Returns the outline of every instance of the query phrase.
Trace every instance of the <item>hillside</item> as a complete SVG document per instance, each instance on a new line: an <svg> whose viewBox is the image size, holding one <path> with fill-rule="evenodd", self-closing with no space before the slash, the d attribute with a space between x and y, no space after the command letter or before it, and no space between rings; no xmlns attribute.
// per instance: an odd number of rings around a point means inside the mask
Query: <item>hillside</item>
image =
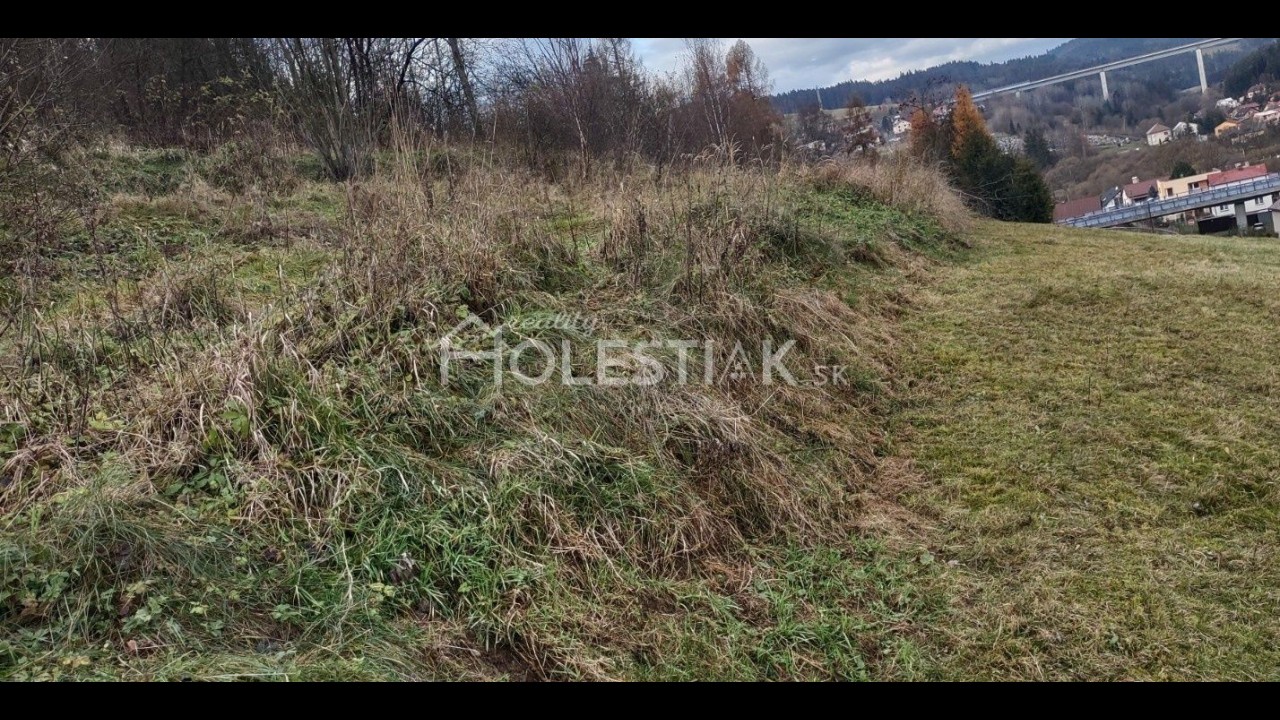
<svg viewBox="0 0 1280 720"><path fill-rule="evenodd" d="M1144 53L1190 43L1202 38L1075 38L1043 54L994 63L956 61L921 70L907 72L896 78L879 81L852 80L817 89L826 108L844 108L851 95L858 95L866 104L876 105L888 102L903 102L919 95L933 93L947 94L954 84L964 84L977 91L1050 76ZM1199 84L1194 64L1173 58L1127 69L1122 77L1138 82L1155 80L1172 88L1184 88ZM1251 39L1234 46L1207 54L1205 60L1210 82L1219 82L1236 59L1269 39ZM805 88L778 94L772 98L775 106L783 113L797 112L815 99L815 88Z"/></svg>
<svg viewBox="0 0 1280 720"><path fill-rule="evenodd" d="M892 165L784 173L708 163L674 175L614 175L589 184L556 183L468 152L404 140L369 178L345 184L318 178L311 156L280 152L268 168L250 166L233 146L209 155L104 145L71 159L98 183L97 205L61 229L66 243L0 275L0 469L0 676L8 678L552 679L851 678L920 676L918 637L901 622L933 610L910 586L920 569L862 531L873 486L902 284L932 256L951 252L966 214L936 173ZM528 352L503 355L504 373L443 351L492 348L503 338ZM659 342L639 360L604 364L597 341ZM784 369L797 383L766 380L763 361L790 341ZM658 367L666 382L643 382Z"/></svg>
<svg viewBox="0 0 1280 720"><path fill-rule="evenodd" d="M971 221L934 171L893 161L778 172L705 160L681 173L634 172L562 184L460 148L407 138L379 157L377 171L355 182L322 180L311 157L284 150L252 168L233 146L209 154L103 145L74 158L100 188L94 206L64 231L68 244L0 274L0 676L9 679L685 679L1246 678L1270 675L1278 648L1274 416L1278 249L1262 241L1134 236ZM524 346L497 381L491 365L458 357L445 375L443 350L492 348L500 335ZM794 343L785 363L799 382L763 382L764 341ZM600 367L600 339L645 344L650 361ZM671 340L713 350L688 356Z"/></svg>
<svg viewBox="0 0 1280 720"><path fill-rule="evenodd" d="M1280 81L1280 41L1263 47L1243 57L1228 69L1223 81L1225 91L1229 96L1238 97L1243 95L1257 83L1273 85Z"/></svg>

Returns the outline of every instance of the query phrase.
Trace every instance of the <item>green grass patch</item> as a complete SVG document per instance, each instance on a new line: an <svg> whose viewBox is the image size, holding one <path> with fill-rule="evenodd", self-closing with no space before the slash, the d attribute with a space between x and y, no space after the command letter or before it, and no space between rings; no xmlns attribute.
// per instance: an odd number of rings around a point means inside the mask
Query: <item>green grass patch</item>
<svg viewBox="0 0 1280 720"><path fill-rule="evenodd" d="M1280 628L1274 610L1280 598L1280 571L1274 530L1280 519L1280 452L1275 447L1277 371L1280 249L1273 240L1163 237L986 224L978 251L965 263L942 268L918 315L909 321L911 405L900 418L894 445L912 456L928 480L909 502L938 522L938 556L946 562L945 584L959 600L935 636L944 674L954 678L1143 679L1274 679Z"/></svg>

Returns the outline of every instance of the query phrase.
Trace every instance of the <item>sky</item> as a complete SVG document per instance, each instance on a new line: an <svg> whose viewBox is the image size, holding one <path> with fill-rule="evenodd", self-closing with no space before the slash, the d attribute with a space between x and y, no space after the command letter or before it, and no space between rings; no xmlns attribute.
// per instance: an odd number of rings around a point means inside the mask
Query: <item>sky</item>
<svg viewBox="0 0 1280 720"><path fill-rule="evenodd" d="M1041 53L1064 42L1070 38L744 38L768 68L774 92L783 92L794 89L827 86L847 80L878 80L891 79L908 70L922 69L953 60L992 62ZM648 68L660 72L668 72L676 68L686 47L683 38L634 38L634 45ZM723 38L727 45L738 38Z"/></svg>

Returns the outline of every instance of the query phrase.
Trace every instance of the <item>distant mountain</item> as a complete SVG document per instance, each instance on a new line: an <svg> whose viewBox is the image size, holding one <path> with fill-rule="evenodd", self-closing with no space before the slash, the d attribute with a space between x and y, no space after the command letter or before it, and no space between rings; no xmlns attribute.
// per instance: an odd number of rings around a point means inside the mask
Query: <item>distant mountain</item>
<svg viewBox="0 0 1280 720"><path fill-rule="evenodd" d="M879 81L849 81L826 87L795 90L773 96L772 101L781 112L791 113L815 102L820 93L823 107L829 109L845 106L853 93L869 104L905 101L914 95L935 91L946 92L957 83L964 84L977 91L1040 78L1193 42L1204 38L1076 38L1042 54L995 63L955 61L922 70L907 72L894 79ZM1138 77L1158 77L1176 87L1188 87L1199 82L1195 63L1185 58L1171 58L1124 70ZM1247 38L1234 48L1206 54L1206 70L1211 82L1219 80L1234 61L1246 52L1267 43L1271 38Z"/></svg>

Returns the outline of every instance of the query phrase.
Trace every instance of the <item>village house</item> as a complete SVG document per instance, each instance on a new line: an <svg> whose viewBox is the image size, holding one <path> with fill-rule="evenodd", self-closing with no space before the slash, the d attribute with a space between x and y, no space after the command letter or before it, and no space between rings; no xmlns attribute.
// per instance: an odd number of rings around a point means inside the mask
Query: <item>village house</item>
<svg viewBox="0 0 1280 720"><path fill-rule="evenodd" d="M1164 199L1182 196L1207 189L1208 185L1207 180L1209 176L1220 171L1216 168L1211 171L1179 178L1171 178L1158 181L1160 197ZM1175 216L1178 220L1188 221L1193 220L1200 214L1196 211L1186 211Z"/></svg>
<svg viewBox="0 0 1280 720"><path fill-rule="evenodd" d="M1125 185L1122 190L1123 206L1129 206L1138 203L1145 202L1150 199L1159 199L1159 179L1153 179L1144 181L1135 176L1130 184Z"/></svg>
<svg viewBox="0 0 1280 720"><path fill-rule="evenodd" d="M1250 119L1255 126L1263 127L1278 124L1280 124L1280 109L1269 109L1254 114Z"/></svg>
<svg viewBox="0 0 1280 720"><path fill-rule="evenodd" d="M1178 123L1173 127L1172 132L1173 138L1180 138L1188 135L1195 136L1200 136L1200 131L1199 124L1183 121Z"/></svg>
<svg viewBox="0 0 1280 720"><path fill-rule="evenodd" d="M1158 123L1150 128L1146 133L1146 138L1148 146L1157 146L1169 142L1172 138L1172 132L1170 128L1162 124Z"/></svg>
<svg viewBox="0 0 1280 720"><path fill-rule="evenodd" d="M1229 97L1218 100L1216 103L1216 107L1226 112L1230 112L1240 106L1240 102L1234 98Z"/></svg>
<svg viewBox="0 0 1280 720"><path fill-rule="evenodd" d="M1213 188L1233 183L1256 179L1269 173L1266 164L1246 165L1242 167L1210 174L1206 181L1208 187ZM1252 215L1267 211L1272 204L1277 198L1274 194L1250 200L1245 203L1245 210L1248 215ZM1215 206L1211 210L1211 215L1216 218L1233 216L1235 212L1234 204L1229 203Z"/></svg>
<svg viewBox="0 0 1280 720"><path fill-rule="evenodd" d="M1102 206L1098 197L1092 196L1063 202L1055 205L1053 211L1053 221L1057 223L1071 218L1080 217L1087 214L1100 211Z"/></svg>
<svg viewBox="0 0 1280 720"><path fill-rule="evenodd" d="M1123 194L1122 190L1119 186L1115 186L1102 194L1100 200L1101 206L1103 210L1112 210L1117 209L1123 206Z"/></svg>
<svg viewBox="0 0 1280 720"><path fill-rule="evenodd" d="M1178 197L1202 190L1208 187L1207 181L1210 175L1220 172L1217 168L1211 171L1179 178L1171 178L1157 181L1160 197L1165 198Z"/></svg>
<svg viewBox="0 0 1280 720"><path fill-rule="evenodd" d="M1233 120L1227 120L1215 127L1214 131L1215 137L1221 138L1238 130L1240 126L1240 123Z"/></svg>
<svg viewBox="0 0 1280 720"><path fill-rule="evenodd" d="M910 131L911 125L909 121L899 116L893 121L892 132L896 135L905 135Z"/></svg>
<svg viewBox="0 0 1280 720"><path fill-rule="evenodd" d="M1242 122L1249 119L1261 109L1260 104L1251 102L1242 105L1237 108L1231 113L1230 118L1239 122Z"/></svg>

